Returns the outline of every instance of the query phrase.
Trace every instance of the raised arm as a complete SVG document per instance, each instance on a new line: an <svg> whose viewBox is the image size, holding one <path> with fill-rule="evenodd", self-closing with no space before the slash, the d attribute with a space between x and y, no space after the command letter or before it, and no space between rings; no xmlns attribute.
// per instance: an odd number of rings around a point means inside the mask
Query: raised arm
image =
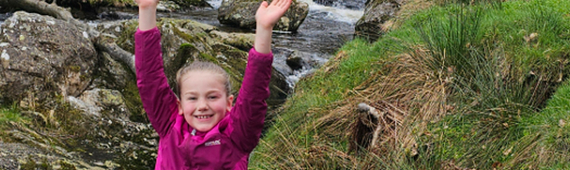
<svg viewBox="0 0 570 170"><path fill-rule="evenodd" d="M256 51L263 54L267 54L271 52L271 45L272 31L274 26L289 8L292 0L274 0L270 5L265 1L262 2L256 13L256 33L255 38L254 47Z"/></svg>
<svg viewBox="0 0 570 170"><path fill-rule="evenodd" d="M238 97L230 115L233 121L231 126L233 129L231 135L232 140L245 152L249 153L257 146L263 127L265 117L267 110L267 105L265 101L269 96L269 84L271 76L273 56L271 52L271 37L273 27L289 7L292 0L275 0L269 5L264 1L257 11L256 16L257 26L255 38L254 49L250 50L247 64L241 88Z"/></svg>
<svg viewBox="0 0 570 170"><path fill-rule="evenodd" d="M139 7L139 28L135 34L135 64L137 80L137 84L142 103L145 110L153 127L161 137L165 135L172 126L178 111L177 103L177 99L175 95L170 89L164 71L161 47L160 45L161 37L160 33L156 26L156 7L159 0L137 0Z"/></svg>

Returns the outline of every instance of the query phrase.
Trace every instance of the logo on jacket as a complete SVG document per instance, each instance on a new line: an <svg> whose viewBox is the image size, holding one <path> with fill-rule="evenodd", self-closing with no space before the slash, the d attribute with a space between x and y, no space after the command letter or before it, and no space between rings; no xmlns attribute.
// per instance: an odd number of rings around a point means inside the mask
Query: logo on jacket
<svg viewBox="0 0 570 170"><path fill-rule="evenodd" d="M221 143L220 139L212 141L210 141L205 143L205 146L211 146L220 145Z"/></svg>

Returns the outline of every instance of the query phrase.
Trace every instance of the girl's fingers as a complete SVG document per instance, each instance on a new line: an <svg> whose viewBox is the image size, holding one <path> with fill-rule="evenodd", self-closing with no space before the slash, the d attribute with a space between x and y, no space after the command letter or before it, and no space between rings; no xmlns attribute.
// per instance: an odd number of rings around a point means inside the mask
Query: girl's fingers
<svg viewBox="0 0 570 170"><path fill-rule="evenodd" d="M292 0L281 0L280 5L278 6L286 8L288 4L289 5L291 1Z"/></svg>
<svg viewBox="0 0 570 170"><path fill-rule="evenodd" d="M277 4L278 2L279 4L279 0L274 0L269 4L272 6L276 6Z"/></svg>
<svg viewBox="0 0 570 170"><path fill-rule="evenodd" d="M261 7L262 5L265 9L266 8L268 7L268 5L267 1L263 1L261 4Z"/></svg>
<svg viewBox="0 0 570 170"><path fill-rule="evenodd" d="M283 7L283 5L286 0L280 0L278 4L276 5L279 7Z"/></svg>

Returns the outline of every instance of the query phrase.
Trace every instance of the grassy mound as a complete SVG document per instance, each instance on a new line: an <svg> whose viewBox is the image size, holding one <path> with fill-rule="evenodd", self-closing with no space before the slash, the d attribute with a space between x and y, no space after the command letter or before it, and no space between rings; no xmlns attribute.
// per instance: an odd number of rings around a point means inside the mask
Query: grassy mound
<svg viewBox="0 0 570 170"><path fill-rule="evenodd" d="M560 87L570 74L568 63L570 56L570 1L558 0L515 0L503 2L485 2L466 4L461 2L445 3L415 13L397 22L398 26L374 43L357 40L352 41L339 50L337 55L318 71L298 83L295 94L272 117L271 127L262 139L259 146L254 152L250 166L255 169L457 169L466 168L489 169L497 168L504 169L568 168L570 139L569 124L569 82ZM378 117L357 111L357 103L366 103L379 112Z"/></svg>

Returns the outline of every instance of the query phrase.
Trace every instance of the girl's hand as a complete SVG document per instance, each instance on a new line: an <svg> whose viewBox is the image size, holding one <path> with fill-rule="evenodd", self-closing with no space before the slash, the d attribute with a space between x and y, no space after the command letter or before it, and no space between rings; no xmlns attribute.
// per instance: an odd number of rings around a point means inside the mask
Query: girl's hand
<svg viewBox="0 0 570 170"><path fill-rule="evenodd" d="M265 1L263 1L257 11L255 16L258 28L260 27L264 29L267 29L272 30L274 26L289 8L291 4L292 0L273 0L271 4L270 5Z"/></svg>
<svg viewBox="0 0 570 170"><path fill-rule="evenodd" d="M156 10L158 3L161 0L135 0L139 7L139 29L143 31L149 30L154 28L155 26L156 28Z"/></svg>
<svg viewBox="0 0 570 170"><path fill-rule="evenodd" d="M157 3L161 0L135 0L135 1L138 5L140 9L145 9L151 7L155 7L159 4Z"/></svg>

